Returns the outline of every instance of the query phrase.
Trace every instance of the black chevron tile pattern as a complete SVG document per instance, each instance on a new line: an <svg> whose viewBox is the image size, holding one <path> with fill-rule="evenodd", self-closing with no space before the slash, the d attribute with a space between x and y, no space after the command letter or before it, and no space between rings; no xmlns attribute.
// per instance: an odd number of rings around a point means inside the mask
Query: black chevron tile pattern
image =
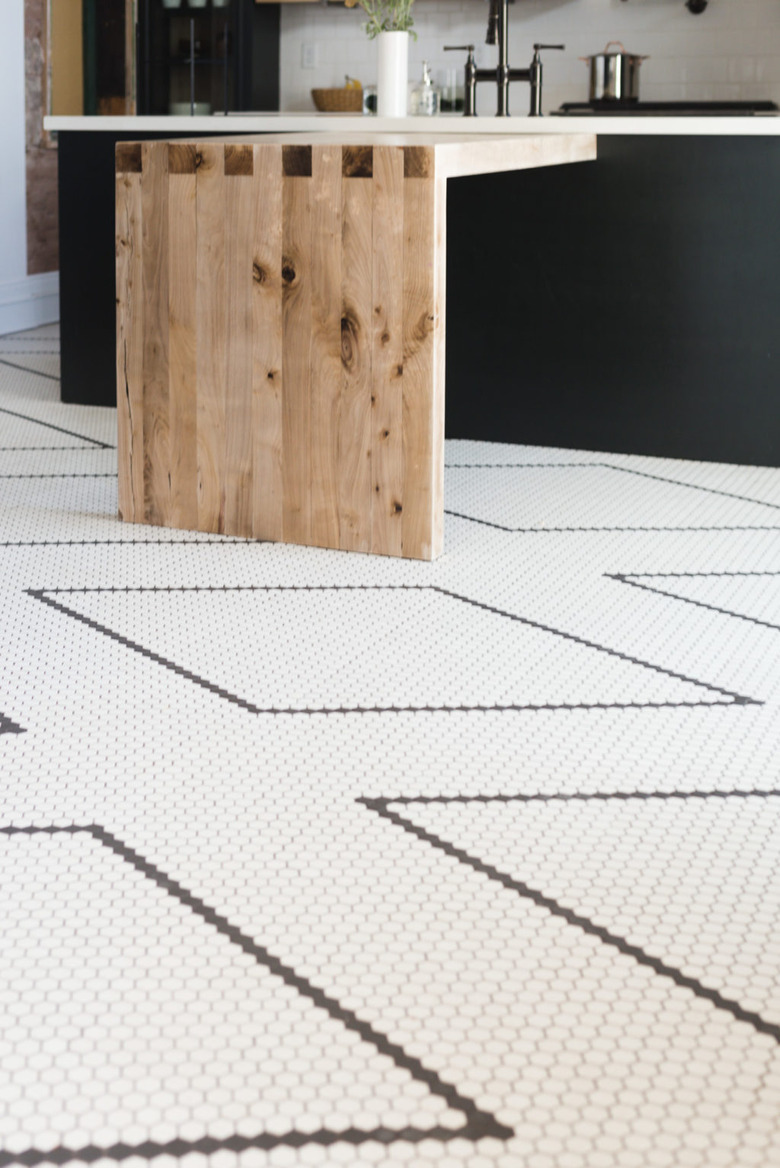
<svg viewBox="0 0 780 1168"><path fill-rule="evenodd" d="M780 571L726 571L722 572L645 573L637 575L622 573L610 574L612 579L641 590L672 598L722 615L780 631Z"/></svg>
<svg viewBox="0 0 780 1168"><path fill-rule="evenodd" d="M452 1168L767 1168L780 1161L780 864L780 654L780 471L463 441L447 443L445 554L433 565L122 524L116 517L115 411L62 405L58 398L56 326L0 339L0 806L0 1166L128 1163L163 1168L431 1165Z"/></svg>
<svg viewBox="0 0 780 1168"><path fill-rule="evenodd" d="M9 717L0 711L0 734L14 734L23 732L23 727L18 725Z"/></svg>

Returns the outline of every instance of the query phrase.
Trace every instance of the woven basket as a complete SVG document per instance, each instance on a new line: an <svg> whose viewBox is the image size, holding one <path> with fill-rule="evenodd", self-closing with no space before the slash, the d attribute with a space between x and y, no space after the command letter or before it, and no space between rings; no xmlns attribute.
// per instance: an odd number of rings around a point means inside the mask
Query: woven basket
<svg viewBox="0 0 780 1168"><path fill-rule="evenodd" d="M310 90L316 109L322 112L362 112L363 94L361 88L342 88L318 88Z"/></svg>

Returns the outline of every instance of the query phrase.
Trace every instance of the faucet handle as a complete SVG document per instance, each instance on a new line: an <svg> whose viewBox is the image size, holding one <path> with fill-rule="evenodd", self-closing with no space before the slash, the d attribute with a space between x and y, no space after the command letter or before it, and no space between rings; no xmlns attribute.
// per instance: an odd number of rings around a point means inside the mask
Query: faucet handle
<svg viewBox="0 0 780 1168"><path fill-rule="evenodd" d="M546 50L565 50L565 45L561 44L547 44L535 43L533 47L534 49L534 54L532 60L532 67L538 68L540 71L542 66L540 52Z"/></svg>
<svg viewBox="0 0 780 1168"><path fill-rule="evenodd" d="M465 67L464 103L463 110L464 116L471 117L476 115L476 80L477 68L474 54L475 48L474 44L465 44L467 45L444 46L444 51L467 51L467 56Z"/></svg>

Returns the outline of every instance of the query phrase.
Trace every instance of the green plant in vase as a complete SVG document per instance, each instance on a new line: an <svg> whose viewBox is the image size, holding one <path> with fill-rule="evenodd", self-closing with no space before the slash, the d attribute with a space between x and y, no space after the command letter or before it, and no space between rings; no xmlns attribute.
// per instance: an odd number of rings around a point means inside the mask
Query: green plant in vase
<svg viewBox="0 0 780 1168"><path fill-rule="evenodd" d="M345 5L350 8L360 6L368 17L363 27L369 39L374 39L384 32L408 32L416 41L416 34L413 30L413 16L412 11L414 0L345 0Z"/></svg>
<svg viewBox="0 0 780 1168"><path fill-rule="evenodd" d="M414 0L345 0L346 6L355 7L358 3L368 17L363 26L368 38L377 42L377 112L380 117L401 118L406 116L408 99L408 46L410 37L416 39L416 34L412 29L413 22L412 9Z"/></svg>

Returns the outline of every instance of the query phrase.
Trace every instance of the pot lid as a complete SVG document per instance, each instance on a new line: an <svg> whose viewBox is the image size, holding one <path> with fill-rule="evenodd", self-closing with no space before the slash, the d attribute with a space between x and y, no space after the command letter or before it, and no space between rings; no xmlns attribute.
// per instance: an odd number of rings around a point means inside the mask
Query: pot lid
<svg viewBox="0 0 780 1168"><path fill-rule="evenodd" d="M638 55L627 52L622 42L616 41L610 41L601 52L590 56L579 58L582 60L588 62L600 57L614 57L625 56L631 60L640 62L643 60L648 59L647 55ZM611 52L612 46L617 47Z"/></svg>

